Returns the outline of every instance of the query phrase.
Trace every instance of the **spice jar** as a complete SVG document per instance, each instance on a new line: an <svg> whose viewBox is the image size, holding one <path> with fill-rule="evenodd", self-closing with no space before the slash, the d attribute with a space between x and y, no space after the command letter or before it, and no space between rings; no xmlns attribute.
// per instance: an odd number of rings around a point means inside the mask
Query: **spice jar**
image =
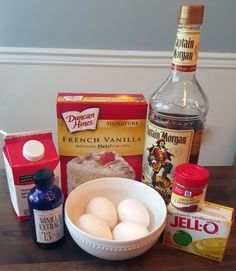
<svg viewBox="0 0 236 271"><path fill-rule="evenodd" d="M182 211L189 212L194 212L200 210L204 202L208 181L209 173L207 169L199 165L188 163L184 164L181 164L176 167L174 173L174 180L172 189L171 200L172 205L176 208Z"/></svg>

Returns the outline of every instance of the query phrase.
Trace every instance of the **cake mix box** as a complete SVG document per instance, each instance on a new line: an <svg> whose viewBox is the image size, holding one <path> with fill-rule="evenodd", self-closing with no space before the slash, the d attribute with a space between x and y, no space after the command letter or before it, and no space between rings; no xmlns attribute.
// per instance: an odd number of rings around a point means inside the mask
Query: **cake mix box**
<svg viewBox="0 0 236 271"><path fill-rule="evenodd" d="M163 238L163 243L169 246L204 257L221 262L223 259L233 221L234 213L234 209L229 207L224 206L208 202L205 201L201 211L195 212L183 212L178 210L171 204L168 205L167 223Z"/></svg>
<svg viewBox="0 0 236 271"><path fill-rule="evenodd" d="M17 220L21 222L29 219L28 195L29 191L34 185L32 174L37 170L45 168L52 170L54 173L55 179L55 183L60 186L60 166L59 157L53 142L51 130L41 130L39 131L35 131L6 134L4 138L5 142L3 149L3 155L9 190L12 203L17 216Z"/></svg>
<svg viewBox="0 0 236 271"><path fill-rule="evenodd" d="M58 136L59 152L61 164L62 184L62 188L65 195L67 195L77 186L89 180L104 177L122 177L141 181L141 168L144 143L145 119L146 121L147 104L143 95L139 94L115 94L59 93L57 99L57 116Z"/></svg>

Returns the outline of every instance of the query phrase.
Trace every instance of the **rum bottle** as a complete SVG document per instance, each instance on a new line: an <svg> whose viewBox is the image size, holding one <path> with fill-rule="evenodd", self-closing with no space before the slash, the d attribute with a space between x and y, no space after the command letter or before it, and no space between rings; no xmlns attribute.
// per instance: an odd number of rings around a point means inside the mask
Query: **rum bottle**
<svg viewBox="0 0 236 271"><path fill-rule="evenodd" d="M196 4L182 4L179 6L177 34L174 48L170 74L166 81L154 92L150 98L147 123L146 127L145 144L143 164L143 182L155 188L163 197L167 204L170 200L172 185L172 175L175 166L182 163L197 163L200 149L202 135L208 111L208 99L196 78L195 74L197 65L199 41L200 37L200 27L203 20L204 6Z"/></svg>

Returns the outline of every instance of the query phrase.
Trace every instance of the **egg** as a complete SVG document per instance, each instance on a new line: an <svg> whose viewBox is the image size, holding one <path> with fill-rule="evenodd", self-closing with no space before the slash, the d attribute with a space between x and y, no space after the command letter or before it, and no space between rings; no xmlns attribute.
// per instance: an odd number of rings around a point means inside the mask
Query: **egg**
<svg viewBox="0 0 236 271"><path fill-rule="evenodd" d="M82 214L84 215L80 216L78 221L77 226L83 231L94 236L104 239L112 240L112 233L108 225L105 221L98 217L92 214Z"/></svg>
<svg viewBox="0 0 236 271"><path fill-rule="evenodd" d="M142 224L146 227L148 227L150 223L150 216L146 208L142 203L135 199L133 199L129 198L131 199L126 199L120 202L117 208L118 216L121 222L122 221L136 222L134 223Z"/></svg>
<svg viewBox="0 0 236 271"><path fill-rule="evenodd" d="M114 228L118 221L118 217L116 208L112 202L108 199L103 197L93 197L88 203L86 207L86 213L92 214L97 216L104 220L107 223L111 230Z"/></svg>
<svg viewBox="0 0 236 271"><path fill-rule="evenodd" d="M126 241L135 239L140 238L148 234L149 232L147 228L142 224L140 224L128 221L123 221L125 222L120 222L120 223L116 225L112 232L113 238L115 240Z"/></svg>

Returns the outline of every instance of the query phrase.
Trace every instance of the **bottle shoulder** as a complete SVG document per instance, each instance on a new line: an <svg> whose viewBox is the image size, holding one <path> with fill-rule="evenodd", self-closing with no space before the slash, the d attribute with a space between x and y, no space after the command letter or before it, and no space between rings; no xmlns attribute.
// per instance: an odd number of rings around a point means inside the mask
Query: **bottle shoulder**
<svg viewBox="0 0 236 271"><path fill-rule="evenodd" d="M205 93L196 78L194 73L186 73L182 72L174 73L172 72L165 82L151 95L149 102L150 106L150 110L166 113L180 114L195 115L205 115L208 113L209 105L208 99Z"/></svg>
<svg viewBox="0 0 236 271"><path fill-rule="evenodd" d="M61 204L63 204L64 200L63 194L61 190L58 186L54 185L51 186L47 188L39 188L35 187L29 192L28 199L29 205L36 209L47 210L52 209L57 207Z"/></svg>

